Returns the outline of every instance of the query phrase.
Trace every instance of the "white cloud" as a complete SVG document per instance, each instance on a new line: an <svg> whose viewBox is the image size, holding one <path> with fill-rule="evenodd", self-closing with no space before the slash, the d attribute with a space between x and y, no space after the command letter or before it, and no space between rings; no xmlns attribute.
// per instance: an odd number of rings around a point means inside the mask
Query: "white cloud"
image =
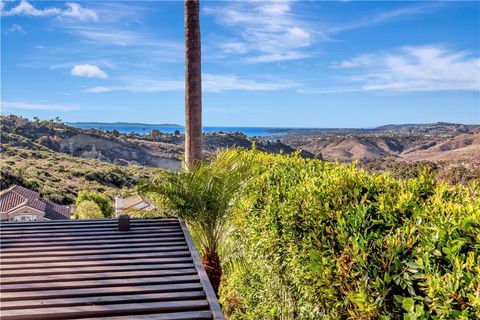
<svg viewBox="0 0 480 320"><path fill-rule="evenodd" d="M72 17L82 21L86 21L90 20L94 21L98 21L98 16L96 12L94 10L86 8L81 7L81 5L76 3L66 3L67 8L69 9L62 11L62 16L68 17Z"/></svg>
<svg viewBox="0 0 480 320"><path fill-rule="evenodd" d="M305 53L294 51L289 51L291 52L281 53L277 53L261 55L256 56L249 58L246 59L247 62L254 63L272 62L276 62L292 60L296 60L308 57L309 55Z"/></svg>
<svg viewBox="0 0 480 320"><path fill-rule="evenodd" d="M21 2L15 7L3 13L3 15L8 16L18 15L33 16L48 16L60 14L61 10L57 8L53 8L37 9L27 1L25 0L21 0Z"/></svg>
<svg viewBox="0 0 480 320"><path fill-rule="evenodd" d="M295 88L299 87L299 84L291 81L263 81L239 78L235 75L225 75L203 74L202 79L202 88L204 92L212 92L216 93L220 92L236 90L245 91L271 91ZM183 80L162 80L146 78L126 78L121 80L119 85L107 86L97 86L86 89L85 92L96 93L101 93L117 91L124 91L136 93L143 92L151 92L180 91L184 90L185 84Z"/></svg>
<svg viewBox="0 0 480 320"><path fill-rule="evenodd" d="M5 30L5 33L20 33L24 34L26 33L24 29L18 24L12 24L10 27Z"/></svg>
<svg viewBox="0 0 480 320"><path fill-rule="evenodd" d="M119 85L107 86L97 86L86 89L85 92L96 93L102 93L119 91L123 91L135 93L153 93L157 92L178 91L183 90L185 86L185 82L178 80L165 80L134 78L126 78L121 80Z"/></svg>
<svg viewBox="0 0 480 320"><path fill-rule="evenodd" d="M99 68L98 66L89 64L78 64L80 65L75 65L71 70L71 74L75 76L94 78L94 77L103 79L108 77L108 74Z"/></svg>
<svg viewBox="0 0 480 320"><path fill-rule="evenodd" d="M285 39L289 42L290 46L303 47L309 46L311 44L310 39L311 39L311 35L309 33L302 29L298 27L294 26L294 27L288 29L286 35Z"/></svg>
<svg viewBox="0 0 480 320"><path fill-rule="evenodd" d="M223 7L209 7L205 9L205 13L214 15L219 22L224 25L231 28L237 36L229 41L225 41L218 46L226 53L242 54L250 53L253 54L246 59L250 62L272 62L298 59L307 57L309 53L303 52L301 53L297 52L299 49L309 47L312 43L312 35L305 23L292 14L292 5L291 1L234 1Z"/></svg>
<svg viewBox="0 0 480 320"><path fill-rule="evenodd" d="M298 87L298 84L293 82L287 81L260 81L248 79L243 79L239 78L235 75L222 75L204 74L202 78L202 84L204 91L209 92L218 92L234 90L251 91L273 91L293 88L294 87Z"/></svg>
<svg viewBox="0 0 480 320"><path fill-rule="evenodd" d="M87 20L97 21L98 17L95 11L91 9L83 8L80 4L74 3L66 3L67 9L63 10L59 8L55 7L40 9L35 8L33 5L26 0L21 0L21 2L16 6L7 11L3 11L4 6L2 1L2 15L7 16L21 15L22 16L47 17L46 16L68 17L77 19L83 21L89 21Z"/></svg>
<svg viewBox="0 0 480 320"><path fill-rule="evenodd" d="M409 16L429 13L434 11L438 9L445 4L439 3L425 3L423 4L415 5L404 7L382 12L360 19L341 24L331 26L326 29L326 33L333 34L354 29L362 28L390 21L396 19Z"/></svg>
<svg viewBox="0 0 480 320"><path fill-rule="evenodd" d="M240 42L227 42L225 43L221 43L220 46L225 53L230 53L243 54L249 51L248 50L247 46L244 43Z"/></svg>
<svg viewBox="0 0 480 320"><path fill-rule="evenodd" d="M329 18L325 16L311 15L308 11L310 5L300 2L287 0L255 1L233 1L222 7L207 6L205 13L214 15L217 21L223 25L230 28L235 37L218 45L226 54L249 54L245 61L256 63L305 59L315 54L309 50L312 46L321 41L332 41L335 34L354 29L363 28L410 16L429 13L442 8L445 4L437 3L427 3L412 5L403 5L393 10L379 12L351 21L337 23L333 22L326 22Z"/></svg>
<svg viewBox="0 0 480 320"><path fill-rule="evenodd" d="M304 93L331 93L365 91L377 91L397 93L414 92L451 91L480 91L480 60L478 56L464 51L453 51L440 46L411 46L402 48L396 52L380 53L359 56L336 64L338 66L354 72L346 77L346 81L353 84L345 87L302 89L297 92Z"/></svg>
<svg viewBox="0 0 480 320"><path fill-rule="evenodd" d="M39 103L19 102L5 101L1 101L1 109L33 110L56 111L68 111L77 110L78 108L77 106L66 104L47 104Z"/></svg>

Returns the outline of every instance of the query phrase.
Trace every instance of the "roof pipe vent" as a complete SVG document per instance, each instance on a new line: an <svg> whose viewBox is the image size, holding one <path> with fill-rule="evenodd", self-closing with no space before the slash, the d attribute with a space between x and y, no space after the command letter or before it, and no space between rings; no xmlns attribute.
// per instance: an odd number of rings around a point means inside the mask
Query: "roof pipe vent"
<svg viewBox="0 0 480 320"><path fill-rule="evenodd" d="M130 229L130 218L128 214L122 214L118 216L118 225L119 231L129 231Z"/></svg>

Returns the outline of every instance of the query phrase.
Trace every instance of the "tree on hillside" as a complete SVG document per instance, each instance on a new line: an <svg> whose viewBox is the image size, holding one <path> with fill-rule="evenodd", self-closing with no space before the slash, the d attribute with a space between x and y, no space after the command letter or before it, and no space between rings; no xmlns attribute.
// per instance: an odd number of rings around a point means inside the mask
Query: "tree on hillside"
<svg viewBox="0 0 480 320"><path fill-rule="evenodd" d="M105 218L111 217L114 212L113 201L106 195L91 191L81 190L77 196L76 203L77 207L85 201L92 201L97 204Z"/></svg>
<svg viewBox="0 0 480 320"><path fill-rule="evenodd" d="M80 203L76 208L74 212L74 216L75 216L79 219L100 219L104 218L104 216L98 204L93 201L89 200L85 200Z"/></svg>
<svg viewBox="0 0 480 320"><path fill-rule="evenodd" d="M154 130L151 130L150 134L150 138L155 141L159 140L161 136L161 132L157 129L152 129Z"/></svg>
<svg viewBox="0 0 480 320"><path fill-rule="evenodd" d="M190 170L193 166L195 162L201 159L202 149L202 106L201 71L201 46L200 29L199 6L199 0L184 0L185 56L185 64L186 68L185 77L185 113L186 117L185 140L185 161L186 169Z"/></svg>

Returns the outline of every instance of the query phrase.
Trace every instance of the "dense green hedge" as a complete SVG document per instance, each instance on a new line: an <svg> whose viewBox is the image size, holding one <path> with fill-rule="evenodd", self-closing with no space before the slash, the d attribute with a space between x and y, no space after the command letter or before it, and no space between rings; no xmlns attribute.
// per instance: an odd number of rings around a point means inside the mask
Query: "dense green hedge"
<svg viewBox="0 0 480 320"><path fill-rule="evenodd" d="M234 239L236 258L225 266L226 275L221 290L221 300L225 311L230 319L455 319L480 318L480 183L475 183L467 187L438 185L427 172L416 178L402 182L386 174L368 174L353 165L347 166L294 157L269 155L258 153L258 158L263 164L259 170L259 178L246 192L242 205L232 219L238 231Z"/></svg>

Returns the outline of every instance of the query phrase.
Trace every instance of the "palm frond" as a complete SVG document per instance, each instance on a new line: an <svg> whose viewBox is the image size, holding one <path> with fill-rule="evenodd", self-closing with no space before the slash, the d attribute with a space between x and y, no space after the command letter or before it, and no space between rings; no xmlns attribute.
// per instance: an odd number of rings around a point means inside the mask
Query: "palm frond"
<svg viewBox="0 0 480 320"><path fill-rule="evenodd" d="M229 149L217 153L215 157L209 162L199 162L189 171L180 171L176 172L164 171L153 179L142 183L140 187L141 192L155 193L164 198L168 207L184 219L191 228L192 234L201 247L200 250L218 252L219 248L227 233L226 223L244 187L251 179L255 164L254 158L251 153L247 153L237 149Z"/></svg>

